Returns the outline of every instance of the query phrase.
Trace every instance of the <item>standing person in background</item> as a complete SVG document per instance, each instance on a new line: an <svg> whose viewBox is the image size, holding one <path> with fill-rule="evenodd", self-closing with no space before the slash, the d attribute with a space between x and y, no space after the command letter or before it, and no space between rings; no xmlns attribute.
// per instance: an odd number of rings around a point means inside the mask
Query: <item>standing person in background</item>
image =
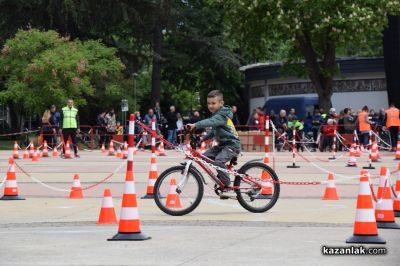
<svg viewBox="0 0 400 266"><path fill-rule="evenodd" d="M101 145L104 144L105 144L106 134L106 120L105 115L106 117L106 112L104 111L97 116L96 121L97 129L97 133L99 136L99 147L103 146Z"/></svg>
<svg viewBox="0 0 400 266"><path fill-rule="evenodd" d="M107 114L105 117L106 121L106 129L107 133L105 142L107 146L115 133L116 129L116 119L114 109L111 109Z"/></svg>
<svg viewBox="0 0 400 266"><path fill-rule="evenodd" d="M296 113L295 108L290 108L289 113L287 117L289 121L291 121L294 119L291 117L296 116Z"/></svg>
<svg viewBox="0 0 400 266"><path fill-rule="evenodd" d="M149 109L147 114L144 117L144 122L147 126L151 128L152 119L155 118L156 120L156 125L157 123L157 119L155 114L154 113L153 109Z"/></svg>
<svg viewBox="0 0 400 266"><path fill-rule="evenodd" d="M56 129L51 126L53 126L51 123L51 111L49 110L45 110L45 113L44 111L41 121L42 123L42 127L43 141L45 140L46 141L48 145L53 146L53 137L56 132Z"/></svg>
<svg viewBox="0 0 400 266"><path fill-rule="evenodd" d="M124 128L118 120L116 123L116 134L118 135L122 135L124 134L123 130L124 132Z"/></svg>
<svg viewBox="0 0 400 266"><path fill-rule="evenodd" d="M361 111L358 115L358 120L357 120L359 128L361 135L360 141L364 146L365 148L368 144L369 138L369 132L371 129L371 124L373 124L373 123L369 118L369 110L367 106L364 106Z"/></svg>
<svg viewBox="0 0 400 266"><path fill-rule="evenodd" d="M197 123L197 122L202 120L200 114L200 112L196 110L193 113L193 117L192 115L189 121L189 123ZM205 131L202 129L195 129L195 134L198 134L199 135L203 133Z"/></svg>
<svg viewBox="0 0 400 266"><path fill-rule="evenodd" d="M264 131L265 129L265 115L261 107L257 107L256 110L257 115L258 113L259 129L259 130Z"/></svg>
<svg viewBox="0 0 400 266"><path fill-rule="evenodd" d="M154 113L156 117L156 126L158 131L164 136L168 135L167 134L167 120L161 110L159 102L156 102L155 105L154 109Z"/></svg>
<svg viewBox="0 0 400 266"><path fill-rule="evenodd" d="M179 142L179 143L183 143L181 139L181 136L183 128L183 121L182 117L180 113L177 113L177 120L176 124L177 128L177 134Z"/></svg>
<svg viewBox="0 0 400 266"><path fill-rule="evenodd" d="M61 119L61 115L60 112L58 112L55 105L51 105L50 109L51 115L50 122L53 127L55 130L54 136L53 138L53 142L56 144L60 142L60 138L57 134L58 130L59 131Z"/></svg>
<svg viewBox="0 0 400 266"><path fill-rule="evenodd" d="M65 147L67 142L70 137L74 151L75 157L77 158L81 157L78 155L77 142L76 135L80 133L79 124L79 120L78 111L79 110L74 107L74 103L72 99L67 100L67 107L66 105L63 109L62 107L61 118L62 123L61 124L60 135L62 132L64 144L63 147L63 154L61 155L65 155Z"/></svg>
<svg viewBox="0 0 400 266"><path fill-rule="evenodd" d="M351 114L351 108L346 108L344 109L343 124L343 128L344 132L343 133L347 134L351 134L354 132L355 126L355 120L353 116Z"/></svg>
<svg viewBox="0 0 400 266"><path fill-rule="evenodd" d="M173 144L176 144L176 140L177 122L178 118L176 113L175 106L171 105L170 107L170 111L167 114L167 126L166 124L167 130L167 140Z"/></svg>
<svg viewBox="0 0 400 266"><path fill-rule="evenodd" d="M233 105L231 107L233 114L233 116L232 121L235 127L237 128L237 126L240 126L240 122L239 118L237 114L237 106Z"/></svg>
<svg viewBox="0 0 400 266"><path fill-rule="evenodd" d="M312 128L314 144L313 146L314 146L312 151L316 151L318 147L318 143L317 142L318 138L318 134L320 133L321 126L323 125L324 121L319 110L320 109L315 109L314 114L312 118Z"/></svg>
<svg viewBox="0 0 400 266"><path fill-rule="evenodd" d="M400 124L400 117L399 119L400 114L399 109L395 107L394 103L391 103L389 108L385 111L386 116L385 114L384 124L389 130L390 134L392 149L392 151L396 151L398 136Z"/></svg>

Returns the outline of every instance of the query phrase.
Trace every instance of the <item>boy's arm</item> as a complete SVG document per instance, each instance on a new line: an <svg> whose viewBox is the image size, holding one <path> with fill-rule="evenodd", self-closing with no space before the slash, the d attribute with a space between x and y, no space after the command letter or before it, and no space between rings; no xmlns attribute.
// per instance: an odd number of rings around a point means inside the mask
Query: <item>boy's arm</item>
<svg viewBox="0 0 400 266"><path fill-rule="evenodd" d="M209 127L214 127L221 126L225 125L226 121L226 117L222 115L218 114L210 118L206 119L200 121L195 123L195 128L199 129Z"/></svg>

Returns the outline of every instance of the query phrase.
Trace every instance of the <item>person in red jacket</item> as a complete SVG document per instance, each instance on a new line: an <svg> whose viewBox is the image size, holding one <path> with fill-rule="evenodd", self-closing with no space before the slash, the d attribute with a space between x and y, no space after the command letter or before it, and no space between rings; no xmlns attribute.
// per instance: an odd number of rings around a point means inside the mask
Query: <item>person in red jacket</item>
<svg viewBox="0 0 400 266"><path fill-rule="evenodd" d="M327 147L330 152L332 149L333 139L335 135L335 131L337 128L337 126L335 124L335 120L333 119L328 119L327 124L323 126L322 125L323 144L323 149L325 150Z"/></svg>
<svg viewBox="0 0 400 266"><path fill-rule="evenodd" d="M256 110L257 115L258 113L259 128L261 131L265 130L265 116L263 110L262 111L261 107L257 107Z"/></svg>

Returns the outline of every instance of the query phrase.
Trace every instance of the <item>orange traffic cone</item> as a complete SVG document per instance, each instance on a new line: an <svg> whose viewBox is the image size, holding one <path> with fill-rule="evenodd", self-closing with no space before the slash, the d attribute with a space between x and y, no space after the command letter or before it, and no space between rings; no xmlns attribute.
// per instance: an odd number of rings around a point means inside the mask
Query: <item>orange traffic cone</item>
<svg viewBox="0 0 400 266"><path fill-rule="evenodd" d="M29 159L30 158L29 153L27 149L25 149L24 152L23 159Z"/></svg>
<svg viewBox="0 0 400 266"><path fill-rule="evenodd" d="M121 149L120 144L117 149L116 159L117 158L122 158L122 156L123 158Z"/></svg>
<svg viewBox="0 0 400 266"><path fill-rule="evenodd" d="M24 198L19 196L18 195L18 187L16 177L14 159L10 157L9 162L9 166L7 172L7 174L4 186L4 193L3 197L0 198L0 200L24 200Z"/></svg>
<svg viewBox="0 0 400 266"><path fill-rule="evenodd" d="M270 175L267 171L262 171L261 180L261 185L262 187L259 195L256 196L257 199L271 199L272 197L272 179ZM267 157L264 157L264 162L266 165L269 161Z"/></svg>
<svg viewBox="0 0 400 266"><path fill-rule="evenodd" d="M347 163L347 167L357 167L357 161L355 156L354 145L355 144L353 144L350 149L350 155L349 159Z"/></svg>
<svg viewBox="0 0 400 266"><path fill-rule="evenodd" d="M143 199L154 198L154 185L158 177L158 176L155 153L152 153L150 170L149 172L148 179L147 194L143 197L142 197Z"/></svg>
<svg viewBox="0 0 400 266"><path fill-rule="evenodd" d="M394 199L393 206L395 217L400 217L400 174L398 174L398 177L396 181L395 192L396 194ZM400 162L398 165L398 171L400 171Z"/></svg>
<svg viewBox="0 0 400 266"><path fill-rule="evenodd" d="M114 237L108 239L108 241L129 240L133 241L146 240L151 238L143 234L140 229L140 220L137 205L136 193L134 180L134 176L132 171L127 171L125 181L125 188L122 200L122 207L120 217L118 232Z"/></svg>
<svg viewBox="0 0 400 266"><path fill-rule="evenodd" d="M387 242L380 237L379 238L378 233L377 226L374 214L374 210L371 193L369 180L369 176L363 172L360 177L360 182L359 191L357 199L357 205L355 221L354 226L353 236L347 239L346 242L347 243L385 244Z"/></svg>
<svg viewBox="0 0 400 266"><path fill-rule="evenodd" d="M395 160L400 160L400 140L398 140L397 143L396 149Z"/></svg>
<svg viewBox="0 0 400 266"><path fill-rule="evenodd" d="M111 140L109 146L109 150L108 155L110 156L114 156L115 154L114 145L113 140Z"/></svg>
<svg viewBox="0 0 400 266"><path fill-rule="evenodd" d="M49 156L48 149L48 145L46 140L44 140L43 149L43 157L48 157Z"/></svg>
<svg viewBox="0 0 400 266"><path fill-rule="evenodd" d="M69 140L68 140L65 145L64 154L64 158L69 159L71 159L71 150Z"/></svg>
<svg viewBox="0 0 400 266"><path fill-rule="evenodd" d="M356 157L360 157L363 151L363 147L362 145L355 145L355 152L354 156ZM360 147L361 146L361 149Z"/></svg>
<svg viewBox="0 0 400 266"><path fill-rule="evenodd" d="M128 157L128 145L126 141L124 144L123 155L122 159L127 159Z"/></svg>
<svg viewBox="0 0 400 266"><path fill-rule="evenodd" d="M15 140L13 148L13 158L15 159L19 159L19 151L17 142Z"/></svg>
<svg viewBox="0 0 400 266"><path fill-rule="evenodd" d="M105 189L104 192L104 197L103 197L101 209L97 223L98 224L114 224L118 223L117 220L115 211L112 198L110 189Z"/></svg>
<svg viewBox="0 0 400 266"><path fill-rule="evenodd" d="M166 156L165 150L164 147L164 143L161 141L158 147L158 156Z"/></svg>
<svg viewBox="0 0 400 266"><path fill-rule="evenodd" d="M32 161L38 161L39 156L39 152L37 148L36 151L35 149L32 157Z"/></svg>
<svg viewBox="0 0 400 266"><path fill-rule="evenodd" d="M339 200L339 197L338 197L336 188L333 174L331 173L329 173L328 178L328 183L326 187L324 195L322 199L325 200Z"/></svg>
<svg viewBox="0 0 400 266"><path fill-rule="evenodd" d="M83 197L83 193L82 188L80 183L79 174L75 174L73 180L73 184L71 188L71 190L69 196L70 199L82 199Z"/></svg>
<svg viewBox="0 0 400 266"><path fill-rule="evenodd" d="M371 154L371 161L373 162L377 162L379 158L378 155L378 146L376 141L374 141L372 145Z"/></svg>
<svg viewBox="0 0 400 266"><path fill-rule="evenodd" d="M35 150L34 148L34 144L31 140L30 145L29 157L32 158Z"/></svg>
<svg viewBox="0 0 400 266"><path fill-rule="evenodd" d="M378 191L377 196L377 201L375 209L375 216L377 223L378 228L400 229L400 225L395 222L393 206L393 201L391 197L391 193L389 183L389 172L386 167L382 166L381 169L380 179Z"/></svg>
<svg viewBox="0 0 400 266"><path fill-rule="evenodd" d="M179 196L176 191L177 190L177 186L175 178L172 178L170 182L170 187L169 192L166 199L166 207L169 208L182 208L181 202Z"/></svg>
<svg viewBox="0 0 400 266"><path fill-rule="evenodd" d="M206 145L204 141L201 142L200 153L203 154L206 150Z"/></svg>
<svg viewBox="0 0 400 266"><path fill-rule="evenodd" d="M57 145L54 145L53 149L52 154L53 157L57 157L58 155Z"/></svg>
<svg viewBox="0 0 400 266"><path fill-rule="evenodd" d="M106 151L104 142L101 147L101 153L105 153Z"/></svg>

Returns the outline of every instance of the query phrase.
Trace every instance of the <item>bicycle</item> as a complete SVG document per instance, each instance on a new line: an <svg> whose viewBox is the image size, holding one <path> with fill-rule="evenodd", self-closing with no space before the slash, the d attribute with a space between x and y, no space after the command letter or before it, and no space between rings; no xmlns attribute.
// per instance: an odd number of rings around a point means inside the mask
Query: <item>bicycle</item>
<svg viewBox="0 0 400 266"><path fill-rule="evenodd" d="M235 173L233 187L225 187L223 183L219 180L214 170L219 168L213 164L213 160L196 151L197 142L191 137L191 150L186 152L185 162L167 169L160 174L154 186L154 196L155 202L160 209L167 214L174 216L181 216L189 213L198 207L204 195L204 185L208 185L202 173L196 168L195 163L208 174L211 180L215 184L213 188L215 193L222 199L237 199L240 205L248 211L256 213L266 212L273 207L279 198L280 188L278 177L274 170L267 165L257 160L253 160L246 163L235 172L232 167L237 164L237 157L232 158L227 167L229 174ZM262 183L263 179L263 175L268 176L271 184L270 190L266 194ZM231 197L228 193L233 193ZM176 149L181 151L180 147Z"/></svg>

